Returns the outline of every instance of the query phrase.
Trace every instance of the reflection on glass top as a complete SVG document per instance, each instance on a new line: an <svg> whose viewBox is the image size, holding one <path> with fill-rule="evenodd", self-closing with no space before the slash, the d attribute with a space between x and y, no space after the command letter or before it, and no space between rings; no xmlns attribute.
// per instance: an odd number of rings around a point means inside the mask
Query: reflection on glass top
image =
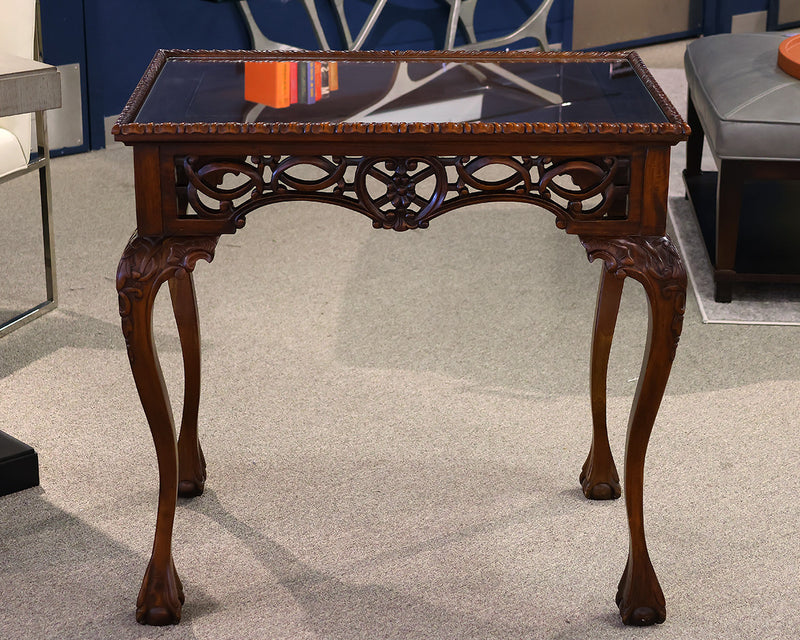
<svg viewBox="0 0 800 640"><path fill-rule="evenodd" d="M316 62L262 61L252 62L169 59L163 67L134 121L139 123L302 122L514 122L664 123L668 120L627 60L611 62L392 62L345 61L325 63Z"/></svg>

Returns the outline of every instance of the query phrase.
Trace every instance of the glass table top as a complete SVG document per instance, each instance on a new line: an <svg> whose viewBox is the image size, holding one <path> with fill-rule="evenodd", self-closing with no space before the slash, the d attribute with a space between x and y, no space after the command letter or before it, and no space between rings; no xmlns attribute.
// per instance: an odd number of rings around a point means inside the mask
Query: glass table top
<svg viewBox="0 0 800 640"><path fill-rule="evenodd" d="M155 79L132 123L286 123L407 122L600 123L666 123L670 121L628 60L598 61L488 61L460 62L386 61L232 60L168 58Z"/></svg>

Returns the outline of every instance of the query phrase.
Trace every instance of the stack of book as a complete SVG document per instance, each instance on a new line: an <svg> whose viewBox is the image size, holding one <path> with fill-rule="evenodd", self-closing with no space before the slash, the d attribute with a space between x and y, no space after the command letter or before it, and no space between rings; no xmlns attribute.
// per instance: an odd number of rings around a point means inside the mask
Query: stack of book
<svg viewBox="0 0 800 640"><path fill-rule="evenodd" d="M312 104L328 96L339 88L338 69L338 62L302 61L247 61L245 65L245 100L280 109L296 104Z"/></svg>

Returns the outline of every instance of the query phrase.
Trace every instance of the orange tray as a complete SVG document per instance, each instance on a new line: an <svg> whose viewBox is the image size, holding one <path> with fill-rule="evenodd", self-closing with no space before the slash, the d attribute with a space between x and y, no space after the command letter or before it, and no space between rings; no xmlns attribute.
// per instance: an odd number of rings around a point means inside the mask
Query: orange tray
<svg viewBox="0 0 800 640"><path fill-rule="evenodd" d="M800 79L800 35L794 35L783 40L779 47L778 58L778 65L783 71L796 78Z"/></svg>

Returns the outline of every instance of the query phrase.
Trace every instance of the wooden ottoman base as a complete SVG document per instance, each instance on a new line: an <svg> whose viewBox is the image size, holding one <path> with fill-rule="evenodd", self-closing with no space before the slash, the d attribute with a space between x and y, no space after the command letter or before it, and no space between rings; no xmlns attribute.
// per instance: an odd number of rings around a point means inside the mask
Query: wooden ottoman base
<svg viewBox="0 0 800 640"><path fill-rule="evenodd" d="M688 102L688 119L692 132L687 143L687 158L684 179L687 194L696 214L714 270L716 302L731 302L734 284L738 282L785 282L800 283L800 254L796 251L800 232L800 163L788 160L741 160L719 159L719 172L705 172L700 169L705 132L694 106L690 91Z"/></svg>

